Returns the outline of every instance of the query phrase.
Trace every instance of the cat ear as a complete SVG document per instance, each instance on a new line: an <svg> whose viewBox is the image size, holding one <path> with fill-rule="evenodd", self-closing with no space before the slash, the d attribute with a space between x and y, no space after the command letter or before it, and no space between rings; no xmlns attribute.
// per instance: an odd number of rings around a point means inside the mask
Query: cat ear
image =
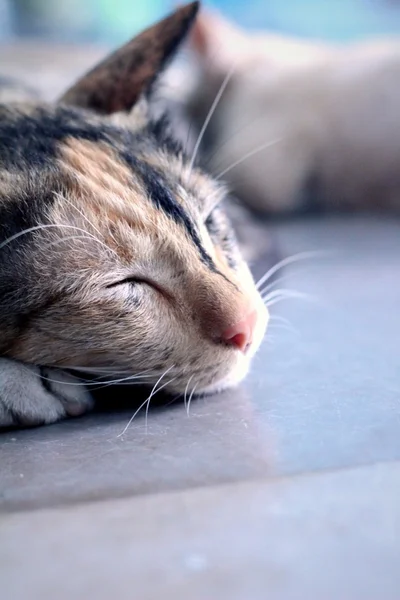
<svg viewBox="0 0 400 600"><path fill-rule="evenodd" d="M161 21L147 29L108 57L84 76L61 97L60 103L91 109L99 113L108 114L123 111L129 111L138 100L142 94L148 92L157 76L172 57L185 37L197 14L200 3L196 1L181 7Z"/></svg>

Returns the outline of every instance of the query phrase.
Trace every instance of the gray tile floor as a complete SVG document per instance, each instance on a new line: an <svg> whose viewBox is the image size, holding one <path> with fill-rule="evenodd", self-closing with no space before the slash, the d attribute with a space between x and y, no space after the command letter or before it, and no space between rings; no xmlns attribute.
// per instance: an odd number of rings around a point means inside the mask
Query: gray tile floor
<svg viewBox="0 0 400 600"><path fill-rule="evenodd" d="M295 264L283 272L282 286L312 295L314 300L288 300L273 307L272 314L290 321L274 320L248 380L239 390L192 402L189 415L179 403L149 412L148 421L140 414L122 437L118 437L133 413L129 404L114 413L96 414L43 429L8 433L0 438L0 578L3 598L103 598L274 599L311 598L400 599L400 363L398 348L400 337L400 223L393 219L333 218L325 220L309 219L272 227L285 255L307 250L323 250L327 255Z"/></svg>
<svg viewBox="0 0 400 600"><path fill-rule="evenodd" d="M95 599L148 600L167 599L292 600L399 600L399 516L398 493L400 482L399 464L383 464L372 466L270 481L262 480L158 494L91 504L77 504L65 509L12 514L2 520L0 554L2 599Z"/></svg>

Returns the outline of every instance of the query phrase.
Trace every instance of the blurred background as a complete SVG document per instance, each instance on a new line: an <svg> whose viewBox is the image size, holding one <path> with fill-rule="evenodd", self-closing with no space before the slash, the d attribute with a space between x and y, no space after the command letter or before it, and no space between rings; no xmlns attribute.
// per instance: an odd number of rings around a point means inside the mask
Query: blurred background
<svg viewBox="0 0 400 600"><path fill-rule="evenodd" d="M171 0L59 0L55 2L48 0L0 0L0 41L9 41L16 38L39 38L46 40L64 42L95 43L116 45L129 38L136 32L158 18L178 3ZM239 0L215 0L203 3L221 10L224 14L248 28L263 28L305 37L342 41L357 39L380 34L397 34L400 30L400 0L254 0L250 3Z"/></svg>

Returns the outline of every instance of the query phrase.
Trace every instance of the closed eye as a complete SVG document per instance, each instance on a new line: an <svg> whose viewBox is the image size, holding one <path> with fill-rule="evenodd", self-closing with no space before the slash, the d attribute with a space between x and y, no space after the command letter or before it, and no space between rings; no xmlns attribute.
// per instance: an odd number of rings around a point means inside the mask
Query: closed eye
<svg viewBox="0 0 400 600"><path fill-rule="evenodd" d="M141 285L145 285L154 290L160 294L168 299L171 299L171 294L164 288L154 281L144 277L129 276L123 279L119 280L107 285L106 288L111 289L119 286L128 284L132 286Z"/></svg>
<svg viewBox="0 0 400 600"><path fill-rule="evenodd" d="M135 285L145 284L152 287L156 287L153 282L145 278L131 276L112 283L106 286L108 289L116 287L120 285L128 284Z"/></svg>

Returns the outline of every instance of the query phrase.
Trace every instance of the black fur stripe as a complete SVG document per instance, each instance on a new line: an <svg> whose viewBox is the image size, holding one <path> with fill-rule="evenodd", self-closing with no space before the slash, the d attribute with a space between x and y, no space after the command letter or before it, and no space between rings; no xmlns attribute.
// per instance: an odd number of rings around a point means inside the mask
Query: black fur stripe
<svg viewBox="0 0 400 600"><path fill-rule="evenodd" d="M215 273L216 269L212 259L204 248L195 225L175 196L162 173L138 157L144 154L155 151L162 145L172 151L173 143L166 133L167 123L162 119L140 132L135 132L98 121L83 111L60 106L53 109L47 107L37 108L27 115L15 108L9 109L0 107L0 169L23 174L23 183L20 190L16 189L15 194L27 198L29 202L19 200L12 208L13 214L4 214L9 210L8 205L0 208L0 242L15 233L42 221L45 206L54 201L54 193L59 187L58 180L62 181L62 174L57 160L61 143L68 138L84 139L95 143L101 142L111 146L131 169L135 173L140 176L149 196L156 207L185 229L188 235L196 247L204 264ZM1 224L7 223L6 229Z"/></svg>
<svg viewBox="0 0 400 600"><path fill-rule="evenodd" d="M179 202L175 198L173 193L169 188L163 176L155 168L140 160L125 151L122 155L124 159L133 170L140 175L145 186L148 195L156 207L164 212L167 216L180 225L183 226L196 247L204 264L215 273L216 269L212 259L206 251L203 246L194 224L187 213Z"/></svg>

